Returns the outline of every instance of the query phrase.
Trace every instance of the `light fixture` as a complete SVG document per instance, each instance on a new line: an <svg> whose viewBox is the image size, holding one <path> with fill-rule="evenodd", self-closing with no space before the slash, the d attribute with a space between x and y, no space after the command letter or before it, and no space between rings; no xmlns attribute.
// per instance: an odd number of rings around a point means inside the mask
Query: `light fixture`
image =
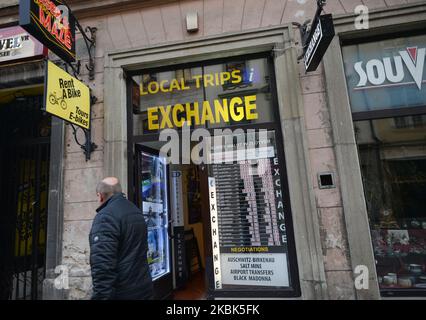
<svg viewBox="0 0 426 320"><path fill-rule="evenodd" d="M198 13L196 12L188 12L186 16L186 26L187 32L194 32L198 31L199 27L198 26Z"/></svg>

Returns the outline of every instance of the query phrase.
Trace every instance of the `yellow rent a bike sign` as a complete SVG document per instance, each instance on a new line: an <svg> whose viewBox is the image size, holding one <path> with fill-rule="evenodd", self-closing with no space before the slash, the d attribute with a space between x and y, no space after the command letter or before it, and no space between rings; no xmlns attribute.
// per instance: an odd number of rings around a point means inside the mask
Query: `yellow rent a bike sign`
<svg viewBox="0 0 426 320"><path fill-rule="evenodd" d="M86 129L90 129L90 91L89 87L54 64L47 60L46 73L45 98L45 111L66 121Z"/></svg>

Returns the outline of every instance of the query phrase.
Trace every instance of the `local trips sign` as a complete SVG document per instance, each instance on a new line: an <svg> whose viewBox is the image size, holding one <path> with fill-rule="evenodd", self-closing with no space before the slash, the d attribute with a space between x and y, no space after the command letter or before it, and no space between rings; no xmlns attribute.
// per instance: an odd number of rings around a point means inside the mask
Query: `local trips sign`
<svg viewBox="0 0 426 320"><path fill-rule="evenodd" d="M224 97L220 99L208 100L183 100L176 103L168 103L161 105L157 105L147 108L148 122L148 130L161 130L167 128L182 128L185 124L192 125L202 125L245 121L258 119L257 106L257 94L244 95L228 97ZM155 80L151 81L145 85L141 82L140 89L140 95L142 99L147 99L151 96L158 94L168 94L179 93L185 98L185 92L191 92L191 90L208 89L222 87L226 85L244 85L244 76L241 70L228 71L211 73L200 75L192 75L190 79L176 78L168 80Z"/></svg>
<svg viewBox="0 0 426 320"><path fill-rule="evenodd" d="M75 19L65 4L59 0L20 0L19 7L19 14L20 26L22 27L62 59L68 62L75 62Z"/></svg>
<svg viewBox="0 0 426 320"><path fill-rule="evenodd" d="M45 111L64 120L86 129L90 129L90 90L85 84L73 77L50 61L47 61L46 73L45 98Z"/></svg>

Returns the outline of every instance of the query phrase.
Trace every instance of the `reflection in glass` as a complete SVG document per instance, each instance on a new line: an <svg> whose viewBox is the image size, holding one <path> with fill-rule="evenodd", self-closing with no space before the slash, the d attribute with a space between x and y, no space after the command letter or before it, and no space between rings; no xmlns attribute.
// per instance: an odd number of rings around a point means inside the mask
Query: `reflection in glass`
<svg viewBox="0 0 426 320"><path fill-rule="evenodd" d="M133 104L134 134L139 135L157 132L162 129L167 128L180 129L183 121L191 120L191 128L215 128L254 123L265 123L274 121L272 104L268 62L266 58L260 58L226 62L221 64L207 64L189 68L153 73L147 73L133 77ZM256 104L256 110L247 110L249 103ZM206 103L210 112L206 114ZM250 111L253 117L246 117ZM246 97L254 97L247 101ZM158 127L151 126L154 122ZM245 113L243 118L241 113Z"/></svg>

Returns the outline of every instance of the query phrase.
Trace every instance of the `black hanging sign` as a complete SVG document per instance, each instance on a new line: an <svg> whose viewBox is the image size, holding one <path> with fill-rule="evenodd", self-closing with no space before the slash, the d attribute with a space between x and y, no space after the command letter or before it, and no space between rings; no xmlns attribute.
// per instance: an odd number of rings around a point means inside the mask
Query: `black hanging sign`
<svg viewBox="0 0 426 320"><path fill-rule="evenodd" d="M62 0L20 0L19 7L19 18L20 26L23 28L53 52L66 62L74 62L76 57L75 48L75 18Z"/></svg>
<svg viewBox="0 0 426 320"><path fill-rule="evenodd" d="M307 72L314 71L316 70L324 55L335 34L334 26L332 16L330 13L325 15L320 15L316 20L315 18L309 35L305 42L304 58L305 68Z"/></svg>

